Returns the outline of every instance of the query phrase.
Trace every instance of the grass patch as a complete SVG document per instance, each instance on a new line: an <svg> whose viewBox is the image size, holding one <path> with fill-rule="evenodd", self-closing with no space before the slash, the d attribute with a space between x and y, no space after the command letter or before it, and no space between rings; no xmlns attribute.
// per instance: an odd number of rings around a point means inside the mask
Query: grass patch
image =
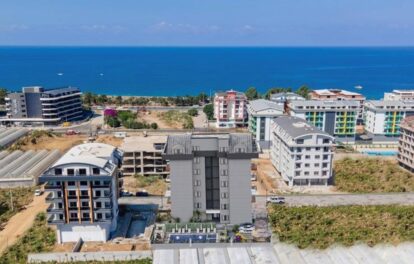
<svg viewBox="0 0 414 264"><path fill-rule="evenodd" d="M46 252L52 250L55 243L56 242L55 233L51 228L47 226L46 213L41 213L36 216L34 224L24 236L14 245L7 249L3 255L0 259L0 264L21 263L26 263L28 254L31 253L35 253Z"/></svg>
<svg viewBox="0 0 414 264"><path fill-rule="evenodd" d="M141 188L146 187L147 187L158 182L159 181L163 181L163 179L162 177L157 175L151 176L135 175L134 178L136 179L137 187Z"/></svg>
<svg viewBox="0 0 414 264"><path fill-rule="evenodd" d="M152 262L153 261L149 258L145 258L147 259L134 260L118 261L81 261L69 262L72 264L151 264ZM44 264L56 264L59 262L41 262Z"/></svg>
<svg viewBox="0 0 414 264"><path fill-rule="evenodd" d="M359 193L368 192L409 192L414 191L414 175L411 173L400 168L396 162L387 159L367 158L354 159L346 158L341 160L336 161L334 165L335 179L335 184L338 190L348 192L355 192Z"/></svg>
<svg viewBox="0 0 414 264"><path fill-rule="evenodd" d="M381 243L391 243L396 244L405 241L414 241L414 206L398 206L394 205L368 206L356 206L349 206L313 207L314 206L297 207L271 206L269 216L273 230L278 236L280 241L295 244L300 248L305 248L309 247L313 248L324 249L336 243L341 244L346 246L350 246L358 242L363 242L371 246Z"/></svg>
<svg viewBox="0 0 414 264"><path fill-rule="evenodd" d="M181 112L177 110L170 110L166 112L159 113L159 117L166 123L171 126L177 125L181 125L183 129L193 129L194 125L192 117L187 113L189 112Z"/></svg>
<svg viewBox="0 0 414 264"><path fill-rule="evenodd" d="M32 201L34 196L33 191L34 193L34 188L15 188L10 190L4 189L0 189L0 230L2 230L4 225L11 217L22 209ZM14 210L12 210L11 205L11 196L12 199Z"/></svg>

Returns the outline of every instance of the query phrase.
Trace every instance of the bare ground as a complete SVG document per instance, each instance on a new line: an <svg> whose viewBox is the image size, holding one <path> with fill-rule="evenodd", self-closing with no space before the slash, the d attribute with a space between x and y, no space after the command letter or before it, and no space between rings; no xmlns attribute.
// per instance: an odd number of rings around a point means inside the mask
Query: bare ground
<svg viewBox="0 0 414 264"><path fill-rule="evenodd" d="M123 181L123 188L133 193L134 193L138 191L146 190L149 194L156 195L164 195L167 189L167 183L162 179L160 179L150 185L143 187L138 187L138 180L133 176L122 177Z"/></svg>

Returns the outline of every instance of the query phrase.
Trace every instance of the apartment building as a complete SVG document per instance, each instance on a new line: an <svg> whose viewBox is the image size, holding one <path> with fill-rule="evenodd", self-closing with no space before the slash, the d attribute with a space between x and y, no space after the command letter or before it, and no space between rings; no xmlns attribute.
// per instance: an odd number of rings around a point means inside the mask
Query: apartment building
<svg viewBox="0 0 414 264"><path fill-rule="evenodd" d="M329 134L306 122L306 120L297 117L287 116L282 116L272 120L272 143L270 155L272 164L281 175L283 179L289 186L300 185L327 185L332 175L333 148L335 139Z"/></svg>
<svg viewBox="0 0 414 264"><path fill-rule="evenodd" d="M414 101L405 101L397 100L399 101L387 100L370 100L365 102L365 130L370 133L374 135L380 135L388 137L398 137L400 134L400 124L403 119L410 116L414 116Z"/></svg>
<svg viewBox="0 0 414 264"><path fill-rule="evenodd" d="M216 124L217 128L228 128L243 127L247 125L247 98L244 93L232 90L215 94L214 103L214 116L216 120Z"/></svg>
<svg viewBox="0 0 414 264"><path fill-rule="evenodd" d="M393 90L392 92L388 93L384 93L384 100L392 100L410 101L414 101L414 90Z"/></svg>
<svg viewBox="0 0 414 264"><path fill-rule="evenodd" d="M34 86L32 87L23 87L21 92L17 92L9 93L5 99L6 103L7 117L0 119L0 123L7 124L55 125L67 121L80 120L83 116L83 112L81 100L81 93L79 89L75 87L67 87L47 90L39 86Z"/></svg>
<svg viewBox="0 0 414 264"><path fill-rule="evenodd" d="M253 134L253 138L260 144L261 148L268 149L270 145L271 126L270 124L272 119L276 117L280 116L284 114L284 105L280 104L267 100L261 99L257 99L259 100L250 101L247 108L249 119L248 125L249 131Z"/></svg>
<svg viewBox="0 0 414 264"><path fill-rule="evenodd" d="M398 160L400 166L413 172L414 172L414 116L409 116L402 121L400 125L400 132L398 152L398 156L397 160Z"/></svg>
<svg viewBox="0 0 414 264"><path fill-rule="evenodd" d="M365 103L366 98L365 96L359 93L338 89L317 89L319 90L314 90L309 93L310 99L315 100L325 100L330 101L341 100L345 100L358 101L359 103L358 119L361 120L363 119L364 101Z"/></svg>
<svg viewBox="0 0 414 264"><path fill-rule="evenodd" d="M110 145L99 143L88 143L76 146L62 156L59 160L46 170L39 179L40 182L46 182L45 190L49 192L45 200L50 204L47 210L48 216L48 223L56 226L57 240L59 243L70 242L77 242L80 238L84 241L107 241L110 237L111 233L115 231L117 226L118 212L118 167L122 158L122 153L116 148Z"/></svg>
<svg viewBox="0 0 414 264"><path fill-rule="evenodd" d="M169 173L167 169L167 162L162 157L162 152L166 143L167 137L165 136L131 136L125 138L120 148L123 152L122 172L124 176L140 175L147 176L157 175L166 177Z"/></svg>
<svg viewBox="0 0 414 264"><path fill-rule="evenodd" d="M246 133L233 133L229 134L192 134L170 135L163 153L164 158L169 160L171 185L171 212L173 217L178 217L183 222L188 222L194 216L198 216L200 221L213 221L225 224L238 224L252 221L251 194L251 158L257 158L258 154L255 143L251 135Z"/></svg>
<svg viewBox="0 0 414 264"><path fill-rule="evenodd" d="M315 100L306 100L304 101L291 101L288 105L290 115L304 119L318 128L335 137L350 139L354 138L356 133L356 125L359 108L359 101L337 101Z"/></svg>
<svg viewBox="0 0 414 264"><path fill-rule="evenodd" d="M292 101L305 100L305 98L295 93L291 92L285 92L281 93L277 93L273 94L270 96L270 100L276 103L280 104L284 104L287 102Z"/></svg>

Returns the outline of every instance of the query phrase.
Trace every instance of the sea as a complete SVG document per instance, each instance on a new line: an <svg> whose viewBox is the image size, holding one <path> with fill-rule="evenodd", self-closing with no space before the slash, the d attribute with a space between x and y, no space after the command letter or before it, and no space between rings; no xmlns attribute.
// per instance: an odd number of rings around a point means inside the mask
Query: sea
<svg viewBox="0 0 414 264"><path fill-rule="evenodd" d="M89 92L112 95L167 96L195 95L201 92L208 94L229 89L244 91L249 87L254 86L262 93L273 87L289 87L294 90L304 84L313 89L337 88L360 92L370 99L381 99L384 92L396 89L414 89L414 47L384 48L323 48L241 47L98 47L0 47L0 86L12 90L19 90L24 86L38 85L47 88L52 88L70 85L79 87L83 92ZM362 85L362 89L355 88Z"/></svg>

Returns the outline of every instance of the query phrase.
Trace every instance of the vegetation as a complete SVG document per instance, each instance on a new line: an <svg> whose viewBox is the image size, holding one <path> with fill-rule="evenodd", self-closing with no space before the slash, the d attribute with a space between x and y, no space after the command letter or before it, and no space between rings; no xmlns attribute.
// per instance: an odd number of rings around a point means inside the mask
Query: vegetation
<svg viewBox="0 0 414 264"><path fill-rule="evenodd" d="M51 251L56 241L55 238L55 232L51 228L47 226L46 213L41 213L36 216L34 224L24 236L14 245L7 249L7 250L0 259L0 264L21 263L26 263L28 253L34 253Z"/></svg>
<svg viewBox="0 0 414 264"><path fill-rule="evenodd" d="M71 261L70 264L151 264L152 262L153 261L149 258L145 258L147 259L133 260L114 261ZM56 264L59 262L46 262L48 263L43 262L42 264Z"/></svg>
<svg viewBox="0 0 414 264"><path fill-rule="evenodd" d="M198 115L198 110L194 108L190 109L187 111L188 115L192 116L193 117L194 117Z"/></svg>
<svg viewBox="0 0 414 264"><path fill-rule="evenodd" d="M5 103L5 99L7 95L8 92L7 89L3 88L0 88L0 105L4 105Z"/></svg>
<svg viewBox="0 0 414 264"><path fill-rule="evenodd" d="M250 100L254 100L259 98L260 96L255 87L250 87L246 90L245 94L249 101Z"/></svg>
<svg viewBox="0 0 414 264"><path fill-rule="evenodd" d="M309 92L311 91L306 85L302 85L295 93L307 99L309 99Z"/></svg>
<svg viewBox="0 0 414 264"><path fill-rule="evenodd" d="M149 176L145 176L138 174L140 175L134 175L134 176L137 181L137 187L141 188L149 186L159 181L163 181L163 180L162 176L157 175Z"/></svg>
<svg viewBox="0 0 414 264"><path fill-rule="evenodd" d="M33 200L33 196L34 188L15 188L11 189L0 189L0 230L3 229L3 225L16 213L21 210Z"/></svg>
<svg viewBox="0 0 414 264"><path fill-rule="evenodd" d="M192 117L186 112L181 112L177 110L170 110L166 112L164 112L159 114L161 119L165 121L166 123L170 125L179 123L180 124L181 124L183 129L193 129L194 125Z"/></svg>
<svg viewBox="0 0 414 264"><path fill-rule="evenodd" d="M137 121L137 114L131 111L117 111L110 109L108 109L104 111L104 116L106 124L107 124L111 127L118 127L122 125L124 127L128 129L150 129L148 128L156 129L158 128L158 124L154 123L149 124L145 122L141 122Z"/></svg>
<svg viewBox="0 0 414 264"><path fill-rule="evenodd" d="M208 119L209 120L213 120L214 118L214 108L213 104L208 104L204 106L203 111L206 115Z"/></svg>
<svg viewBox="0 0 414 264"><path fill-rule="evenodd" d="M36 145L41 139L46 138L56 137L59 135L49 130L33 130L27 135L19 139L8 148L9 151L20 150L21 150L23 146L27 145L29 143Z"/></svg>
<svg viewBox="0 0 414 264"><path fill-rule="evenodd" d="M407 192L414 191L414 175L411 173L402 169L393 160L374 158L362 158L356 159L347 158L336 161L334 165L335 180L335 184L338 190L348 192Z"/></svg>
<svg viewBox="0 0 414 264"><path fill-rule="evenodd" d="M293 90L290 88L285 88L280 87L276 88L271 88L267 91L265 95L265 99L270 99L271 95L277 93L291 92Z"/></svg>
<svg viewBox="0 0 414 264"><path fill-rule="evenodd" d="M300 248L305 248L309 247L323 249L337 243L350 246L358 242L363 242L371 246L381 243L396 243L414 240L414 206L383 205L379 206L342 206L320 207L307 206L303 207L288 207L275 205L271 207L269 217L273 230L278 236L280 241L295 244Z"/></svg>

